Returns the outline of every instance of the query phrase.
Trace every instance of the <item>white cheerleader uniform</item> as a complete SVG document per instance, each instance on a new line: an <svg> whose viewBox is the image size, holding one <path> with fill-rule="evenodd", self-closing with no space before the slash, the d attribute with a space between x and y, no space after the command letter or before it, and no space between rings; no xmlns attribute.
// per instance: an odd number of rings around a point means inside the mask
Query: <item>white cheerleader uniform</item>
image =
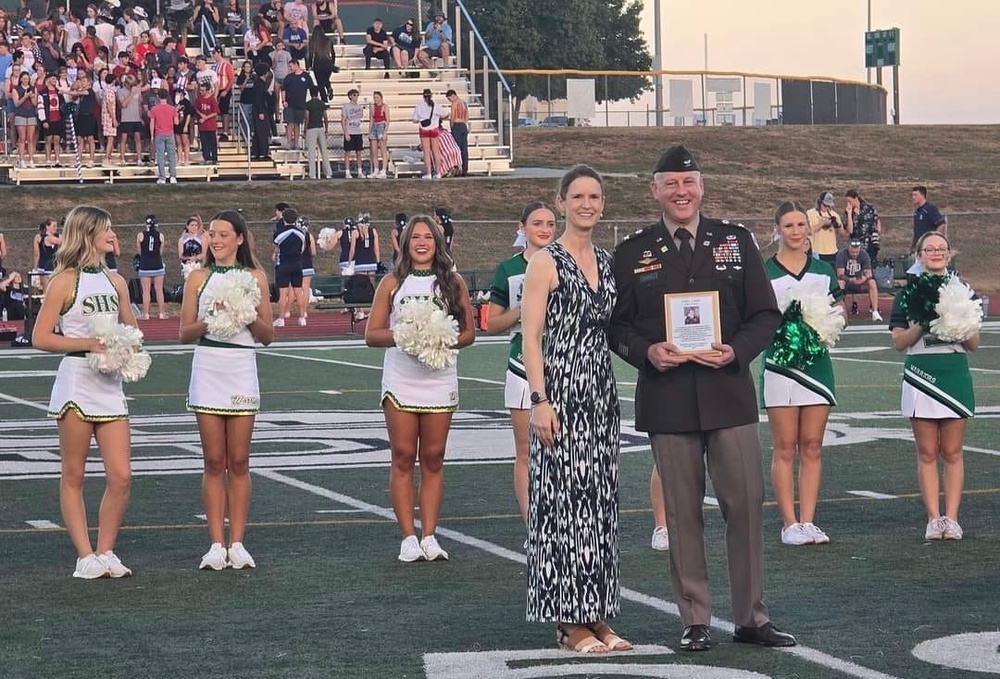
<svg viewBox="0 0 1000 679"><path fill-rule="evenodd" d="M120 379L99 372L91 368L84 352L75 352L66 355L60 363L52 390L48 410L48 417L61 419L67 411L73 410L81 420L89 422L104 422L128 418L128 408ZM117 322L119 317L119 296L110 276L104 267L83 267L78 271L76 288L68 309L60 315L58 330L64 337L87 338L94 336L90 326L95 318L108 317Z"/></svg>
<svg viewBox="0 0 1000 679"><path fill-rule="evenodd" d="M186 408L190 411L200 413L235 416L256 414L259 410L260 396L255 349L255 339L247 326L236 335L225 339L208 334L201 338L194 351ZM207 292L222 279L220 274L240 267L222 267L212 265L209 269L209 274L198 292L198 320L204 320L208 312Z"/></svg>
<svg viewBox="0 0 1000 679"><path fill-rule="evenodd" d="M396 346L385 351L382 379L382 404L388 398L398 410L417 413L454 412L458 406L458 388L457 367L453 365L437 370L427 367L415 357L404 352ZM396 290L390 315L390 329L396 323L401 306L411 299L436 297L434 289L436 278L432 272L411 271Z"/></svg>

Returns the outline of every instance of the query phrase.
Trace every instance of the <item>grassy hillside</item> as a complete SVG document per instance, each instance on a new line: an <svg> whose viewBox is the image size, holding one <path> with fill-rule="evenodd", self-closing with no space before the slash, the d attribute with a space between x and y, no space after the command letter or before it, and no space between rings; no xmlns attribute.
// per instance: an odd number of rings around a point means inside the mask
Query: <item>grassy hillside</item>
<svg viewBox="0 0 1000 679"><path fill-rule="evenodd" d="M763 243L770 237L770 215L777 204L790 197L811 205L822 190L833 190L841 206L844 190L856 188L885 215L885 226L884 253L904 253L911 234L910 187L917 183L929 186L931 200L950 216L951 235L963 274L980 289L1000 290L1000 270L994 264L993 232L1000 223L1000 127L963 126L731 128L594 128L518 129L515 138L515 157L518 167L567 167L583 161L608 174L606 220L610 226L622 219L653 220L658 211L648 192L649 171L661 150L678 141L689 146L699 158L706 181L705 211L714 216L739 217L753 222ZM318 227L340 222L343 217L368 209L376 219L389 220L396 211L415 214L443 204L451 207L458 219L456 253L461 269L489 268L508 254L520 206L535 197L552 198L555 180L502 178L424 182L413 180L380 182L374 181L214 183L158 187L147 185L17 187L6 196L2 223L11 253L5 266L26 267L34 225L43 215L63 215L74 203L91 202L109 208L119 224L137 224L151 211L164 223L180 223L193 211L206 217L223 208L241 206L250 220L268 220L275 202L283 200L297 205ZM612 227L597 235L602 245L613 248ZM260 253L269 259L268 231L262 227ZM462 225L461 219L495 220L489 225ZM332 272L332 257L318 262L320 272ZM121 234L128 253L135 234ZM178 278L176 263L168 259L169 273ZM167 235L176 239L180 227L165 228Z"/></svg>

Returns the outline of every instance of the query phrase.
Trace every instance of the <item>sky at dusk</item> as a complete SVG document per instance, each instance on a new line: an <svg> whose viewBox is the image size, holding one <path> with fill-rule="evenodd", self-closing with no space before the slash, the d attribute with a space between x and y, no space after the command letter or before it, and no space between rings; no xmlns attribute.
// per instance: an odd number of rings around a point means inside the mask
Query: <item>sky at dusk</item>
<svg viewBox="0 0 1000 679"><path fill-rule="evenodd" d="M708 34L709 69L833 77L864 81L864 35L867 25L867 0L704 0L700 2L661 1L664 69L683 70L704 68L704 33ZM1000 63L1000 3L995 0L871 0L873 29L900 27L900 112L902 124L933 123L1000 123L1000 81L995 72ZM643 25L652 52L653 42L653 0L646 0ZM884 77L891 109L891 69L885 68Z"/></svg>

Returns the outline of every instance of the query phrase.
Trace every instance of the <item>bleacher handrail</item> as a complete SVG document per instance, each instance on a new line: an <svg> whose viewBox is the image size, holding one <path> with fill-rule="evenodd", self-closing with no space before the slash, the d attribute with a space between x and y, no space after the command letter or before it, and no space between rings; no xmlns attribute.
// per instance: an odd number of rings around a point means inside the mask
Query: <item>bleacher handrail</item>
<svg viewBox="0 0 1000 679"><path fill-rule="evenodd" d="M467 9L462 0L455 0L455 3L461 11L464 18L468 23L472 32L476 36L479 47L484 53L507 93L511 95L511 89L502 71L494 58L478 28ZM470 70L474 68L474 65L470 63Z"/></svg>

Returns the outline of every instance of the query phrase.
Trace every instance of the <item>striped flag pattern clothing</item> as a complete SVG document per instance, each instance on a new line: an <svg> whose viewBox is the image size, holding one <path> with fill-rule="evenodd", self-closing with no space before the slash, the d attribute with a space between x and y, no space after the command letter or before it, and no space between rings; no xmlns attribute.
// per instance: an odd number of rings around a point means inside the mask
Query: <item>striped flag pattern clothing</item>
<svg viewBox="0 0 1000 679"><path fill-rule="evenodd" d="M442 167L438 169L439 174L444 175L457 168L461 170L462 164L461 150L450 131L440 127L439 141L442 163Z"/></svg>

